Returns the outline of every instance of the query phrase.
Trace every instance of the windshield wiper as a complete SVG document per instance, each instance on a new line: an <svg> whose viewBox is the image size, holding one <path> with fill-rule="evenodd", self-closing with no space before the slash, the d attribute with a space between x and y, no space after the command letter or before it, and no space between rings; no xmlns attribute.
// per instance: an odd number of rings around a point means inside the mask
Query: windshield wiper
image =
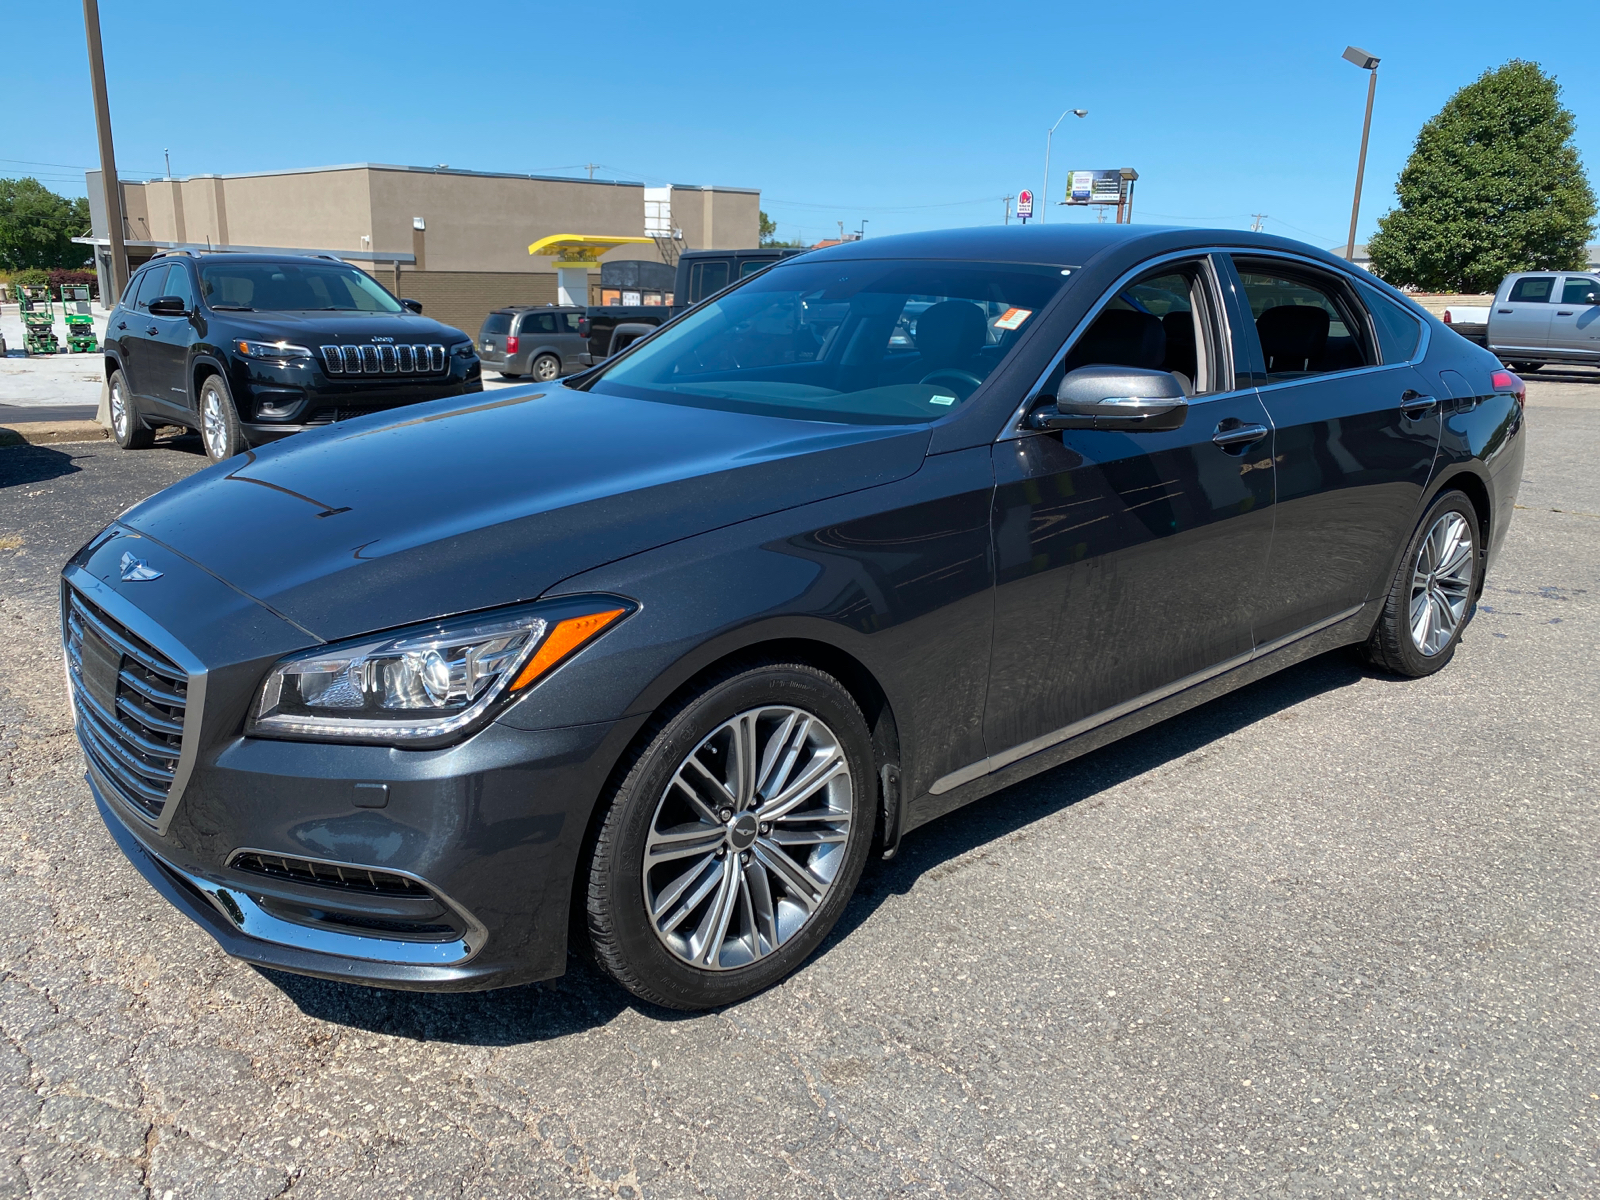
<svg viewBox="0 0 1600 1200"><path fill-rule="evenodd" d="M213 303L208 306L215 311L257 311L251 306L227 304L217 304Z"/></svg>

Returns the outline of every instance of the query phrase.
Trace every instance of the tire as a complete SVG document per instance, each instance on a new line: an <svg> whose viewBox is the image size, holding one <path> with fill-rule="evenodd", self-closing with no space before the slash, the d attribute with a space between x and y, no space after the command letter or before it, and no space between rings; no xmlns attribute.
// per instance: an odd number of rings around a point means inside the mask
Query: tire
<svg viewBox="0 0 1600 1200"><path fill-rule="evenodd" d="M691 1010L730 1004L773 985L798 968L822 942L843 912L864 868L874 831L878 796L868 729L859 707L837 680L808 664L775 662L730 669L648 726L617 785L606 799L590 857L585 905L590 944L599 967L636 997L664 1007ZM753 786L737 786L736 743L756 748L745 757L769 771ZM780 808L786 789L797 787L805 794L791 807ZM760 821L761 806L773 809L773 821ZM780 748L765 762L773 741Z"/></svg>
<svg viewBox="0 0 1600 1200"><path fill-rule="evenodd" d="M1542 363L1514 362L1507 364L1510 369L1518 374L1529 374L1537 372L1546 364Z"/></svg>
<svg viewBox="0 0 1600 1200"><path fill-rule="evenodd" d="M1482 582L1483 554L1479 517L1471 501L1461 491L1447 491L1432 504L1408 544L1376 626L1364 649L1369 662L1403 676L1417 678L1436 673L1449 663L1473 614Z"/></svg>
<svg viewBox="0 0 1600 1200"><path fill-rule="evenodd" d="M119 370L113 371L108 381L110 396L109 404L114 438L122 450L142 450L153 446L154 432L144 423L128 390L124 374Z"/></svg>
<svg viewBox="0 0 1600 1200"><path fill-rule="evenodd" d="M500 371L499 373L502 378L511 380L515 380L523 378L523 372Z"/></svg>
<svg viewBox="0 0 1600 1200"><path fill-rule="evenodd" d="M225 381L220 375L213 374L206 377L201 388L199 407L201 437L208 457L214 462L220 462L242 451L245 447L236 409Z"/></svg>
<svg viewBox="0 0 1600 1200"><path fill-rule="evenodd" d="M549 382L558 378L561 371L560 359L550 354L541 354L531 364L531 373L534 379L540 382Z"/></svg>

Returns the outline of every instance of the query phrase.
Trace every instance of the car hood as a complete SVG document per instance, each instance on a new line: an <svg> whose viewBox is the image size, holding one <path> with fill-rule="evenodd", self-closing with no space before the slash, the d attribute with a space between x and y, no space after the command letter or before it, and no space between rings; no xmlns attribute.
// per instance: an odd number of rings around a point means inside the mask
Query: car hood
<svg viewBox="0 0 1600 1200"><path fill-rule="evenodd" d="M325 641L536 597L566 577L650 548L745 519L906 477L921 466L929 439L927 428L832 425L554 389L433 401L304 433L209 468L131 508L121 523L170 548Z"/></svg>
<svg viewBox="0 0 1600 1200"><path fill-rule="evenodd" d="M360 341L380 337L391 337L399 344L452 337L457 342L467 335L432 318L410 312L393 314L377 312L342 311L307 311L241 312L222 310L215 315L227 318L230 329L246 337L259 327L260 336L274 340L284 340L288 331L300 329L338 341Z"/></svg>

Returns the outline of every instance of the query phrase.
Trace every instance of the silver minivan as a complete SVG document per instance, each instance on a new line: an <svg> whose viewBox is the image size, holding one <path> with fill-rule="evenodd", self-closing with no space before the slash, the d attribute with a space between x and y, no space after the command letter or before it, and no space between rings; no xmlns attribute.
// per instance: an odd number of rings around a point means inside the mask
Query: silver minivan
<svg viewBox="0 0 1600 1200"><path fill-rule="evenodd" d="M586 365L581 358L588 350L588 340L579 330L586 310L578 307L555 306L531 307L514 306L495 310L486 316L478 336L479 356L484 371L496 371L505 377L516 378L529 375L542 383L582 369Z"/></svg>
<svg viewBox="0 0 1600 1200"><path fill-rule="evenodd" d="M1490 311L1487 334L1489 348L1518 371L1550 364L1600 364L1600 272L1551 272L1522 272L1507 276L1501 283Z"/></svg>

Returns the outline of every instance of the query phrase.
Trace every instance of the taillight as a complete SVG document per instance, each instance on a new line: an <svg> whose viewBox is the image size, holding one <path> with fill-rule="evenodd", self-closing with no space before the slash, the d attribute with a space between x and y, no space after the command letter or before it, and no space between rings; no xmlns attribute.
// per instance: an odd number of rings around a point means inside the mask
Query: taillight
<svg viewBox="0 0 1600 1200"><path fill-rule="evenodd" d="M1491 377L1491 387L1496 392L1511 392L1520 406L1525 406L1526 387L1524 381L1512 372L1505 370L1496 370Z"/></svg>
<svg viewBox="0 0 1600 1200"><path fill-rule="evenodd" d="M1453 323L1451 313L1449 309L1445 309L1442 319L1444 323L1448 325Z"/></svg>
<svg viewBox="0 0 1600 1200"><path fill-rule="evenodd" d="M508 354L514 354L518 351L519 340L517 336L507 336L505 340L505 352Z"/></svg>

